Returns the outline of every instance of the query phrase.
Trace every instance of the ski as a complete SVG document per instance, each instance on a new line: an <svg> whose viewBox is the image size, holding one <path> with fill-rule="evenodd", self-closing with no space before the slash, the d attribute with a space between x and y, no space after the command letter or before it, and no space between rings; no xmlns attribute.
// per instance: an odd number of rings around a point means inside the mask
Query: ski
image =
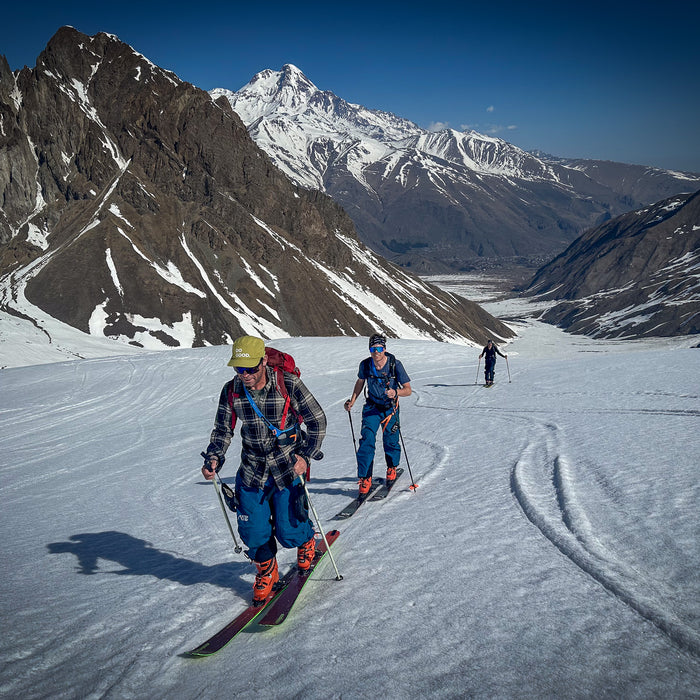
<svg viewBox="0 0 700 700"><path fill-rule="evenodd" d="M252 622L283 592L285 588L293 579L297 573L296 566L282 577L271 593L261 606L251 604L223 628L193 650L186 652L184 656L199 658L211 655L219 651L234 639L234 637Z"/></svg>
<svg viewBox="0 0 700 700"><path fill-rule="evenodd" d="M285 619L313 569L326 552L325 542L321 539L317 545L316 554L311 568L308 573L302 574L295 565L282 577L271 594L261 606L250 605L218 632L194 649L182 655L197 658L209 656L219 651L232 641L240 632L265 613L265 617L274 611L275 622L263 622L262 618L259 623L268 625L279 624ZM334 530L327 533L326 537L330 546L337 538L340 531Z"/></svg>
<svg viewBox="0 0 700 700"><path fill-rule="evenodd" d="M387 497L396 482L403 473L404 469L399 466L396 470L396 478L391 481L386 481L382 484L380 488L375 491L371 498L373 501L377 500L381 500Z"/></svg>
<svg viewBox="0 0 700 700"><path fill-rule="evenodd" d="M315 556L310 569L303 573L295 568L296 574L283 590L273 600L264 610L264 615L258 620L258 624L265 626L272 626L281 624L287 617L305 585L315 568L327 552L325 540L317 541ZM332 530L326 533L326 539L330 547L339 535L339 530Z"/></svg>
<svg viewBox="0 0 700 700"><path fill-rule="evenodd" d="M363 496L359 496L346 505L340 512L336 514L335 519L338 520L346 519L352 516L364 502L370 499L373 495L382 485L382 479L375 479L373 482L368 493Z"/></svg>

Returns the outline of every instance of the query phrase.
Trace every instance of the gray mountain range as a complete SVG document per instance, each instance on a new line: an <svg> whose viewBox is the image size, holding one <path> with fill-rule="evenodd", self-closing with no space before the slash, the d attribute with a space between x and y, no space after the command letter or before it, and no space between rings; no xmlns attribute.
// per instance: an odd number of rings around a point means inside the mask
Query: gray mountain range
<svg viewBox="0 0 700 700"><path fill-rule="evenodd" d="M700 188L700 174L674 172L655 168L600 161L570 160L526 152L503 140L468 131L444 130L432 132L396 115L349 103L329 91L318 89L297 67L287 64L280 71L264 70L239 90L215 89L211 95L226 97L245 124L254 140L296 184L330 194L350 215L363 242L389 259L422 272L477 268L489 260L550 260L588 229L618 215L681 192L690 193Z"/></svg>

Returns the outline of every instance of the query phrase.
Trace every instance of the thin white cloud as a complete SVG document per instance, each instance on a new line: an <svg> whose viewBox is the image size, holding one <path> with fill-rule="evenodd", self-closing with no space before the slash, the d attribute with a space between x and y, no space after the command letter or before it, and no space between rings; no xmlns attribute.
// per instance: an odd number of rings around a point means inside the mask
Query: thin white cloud
<svg viewBox="0 0 700 700"><path fill-rule="evenodd" d="M486 111L489 113L491 113L495 111L495 107L492 105L488 107L487 107Z"/></svg>
<svg viewBox="0 0 700 700"><path fill-rule="evenodd" d="M441 122L437 121L439 122L434 122L430 123L427 127L428 131L435 132L447 129L449 128L449 122Z"/></svg>
<svg viewBox="0 0 700 700"><path fill-rule="evenodd" d="M477 133L495 136L503 132L509 131L508 132L517 130L519 127L514 124L508 125L471 123L473 124L461 124L459 129L463 132L470 132L472 131Z"/></svg>
<svg viewBox="0 0 700 700"><path fill-rule="evenodd" d="M517 125L509 125L491 124L487 126L486 125L484 133L491 135L496 135L505 131L512 131L518 129Z"/></svg>

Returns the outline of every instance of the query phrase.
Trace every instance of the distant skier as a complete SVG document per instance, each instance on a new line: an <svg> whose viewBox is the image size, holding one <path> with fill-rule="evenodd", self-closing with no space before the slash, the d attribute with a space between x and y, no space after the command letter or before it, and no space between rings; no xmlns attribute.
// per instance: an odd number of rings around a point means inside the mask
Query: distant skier
<svg viewBox="0 0 700 700"><path fill-rule="evenodd" d="M386 479L389 483L396 479L396 468L400 462L401 452L399 441L399 396L406 397L411 395L410 379L401 362L391 354L386 352L386 336L376 333L369 339L369 348L371 355L360 363L357 380L354 386L351 398L345 402L345 408L349 413L367 383L367 398L362 413L362 423L360 443L356 454L359 491L359 496L366 496L371 488L375 454L376 434L381 426L382 431L383 445L387 466Z"/></svg>
<svg viewBox="0 0 700 700"><path fill-rule="evenodd" d="M489 339L481 354L479 355L479 359L485 356L485 386L492 386L495 372L496 354L507 359L507 355L502 354L492 340Z"/></svg>

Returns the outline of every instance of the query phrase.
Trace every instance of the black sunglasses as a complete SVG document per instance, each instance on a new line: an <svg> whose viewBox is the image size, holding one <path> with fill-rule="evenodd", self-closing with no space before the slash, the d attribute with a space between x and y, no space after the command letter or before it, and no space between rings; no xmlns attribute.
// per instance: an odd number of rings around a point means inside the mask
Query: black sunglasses
<svg viewBox="0 0 700 700"><path fill-rule="evenodd" d="M262 357L260 361L255 367L234 367L235 371L239 374L254 374L258 372L260 367L262 363Z"/></svg>

